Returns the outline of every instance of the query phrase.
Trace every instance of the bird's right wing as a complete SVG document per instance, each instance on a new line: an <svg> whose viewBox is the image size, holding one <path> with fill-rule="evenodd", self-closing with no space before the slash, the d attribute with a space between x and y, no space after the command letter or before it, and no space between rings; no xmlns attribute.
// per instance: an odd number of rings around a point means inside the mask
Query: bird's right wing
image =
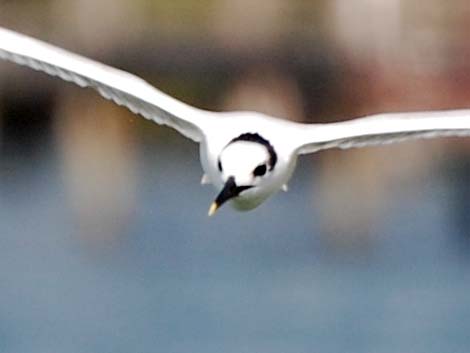
<svg viewBox="0 0 470 353"><path fill-rule="evenodd" d="M297 153L302 154L311 153L330 148L339 148L343 149L378 145L394 143L412 139L451 136L470 136L470 110L452 110L448 111L414 112L410 113L390 113L374 115L358 119L335 123L302 125L298 128L297 145L298 143Z"/></svg>
<svg viewBox="0 0 470 353"><path fill-rule="evenodd" d="M34 69L76 84L82 87L91 87L98 91L102 96L118 104L126 107L132 111L158 123L172 127L185 136L199 143L204 138L203 127L209 117L207 112L197 109L169 96L158 90L143 80L131 74L102 64L16 32L0 27L0 58Z"/></svg>

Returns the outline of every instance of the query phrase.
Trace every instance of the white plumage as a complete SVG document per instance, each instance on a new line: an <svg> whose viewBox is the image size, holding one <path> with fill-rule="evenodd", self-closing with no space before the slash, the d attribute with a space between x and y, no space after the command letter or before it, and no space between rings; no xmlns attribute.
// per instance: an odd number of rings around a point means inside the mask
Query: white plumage
<svg viewBox="0 0 470 353"><path fill-rule="evenodd" d="M343 122L324 124L301 124L280 119L253 112L238 112L218 113L201 110L188 105L165 94L136 76L69 52L24 35L0 27L0 58L41 71L74 83L82 87L90 87L98 91L102 96L115 102L146 118L175 129L183 135L200 143L201 161L205 174L204 180L223 190L211 208L211 215L224 201L231 200L238 209L252 209L286 184L293 172L298 154L304 154L330 148L349 148L398 142L412 138L426 138L442 136L470 136L470 110L463 110L381 114ZM255 157L243 159L243 155L249 154L250 146ZM266 149L266 153L260 153L260 147ZM234 159L238 149L241 156Z"/></svg>

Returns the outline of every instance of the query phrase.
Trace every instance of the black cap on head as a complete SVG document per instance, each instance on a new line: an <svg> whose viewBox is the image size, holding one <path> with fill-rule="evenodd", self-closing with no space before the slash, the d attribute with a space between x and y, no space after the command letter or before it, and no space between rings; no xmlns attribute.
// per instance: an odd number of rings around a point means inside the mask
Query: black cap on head
<svg viewBox="0 0 470 353"><path fill-rule="evenodd" d="M257 133L245 133L233 139L230 143L241 141L253 142L258 143L262 145L267 149L269 156L269 170L272 170L277 162L278 157L273 147L270 142L261 136Z"/></svg>

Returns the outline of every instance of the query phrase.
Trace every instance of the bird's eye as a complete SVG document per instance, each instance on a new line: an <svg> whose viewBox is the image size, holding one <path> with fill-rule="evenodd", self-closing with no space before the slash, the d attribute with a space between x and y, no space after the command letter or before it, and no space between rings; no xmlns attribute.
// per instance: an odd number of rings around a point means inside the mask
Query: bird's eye
<svg viewBox="0 0 470 353"><path fill-rule="evenodd" d="M218 168L221 173L222 171L222 165L220 160L218 160Z"/></svg>
<svg viewBox="0 0 470 353"><path fill-rule="evenodd" d="M253 174L255 176L262 176L266 174L267 168L266 164L263 164L258 166L254 169Z"/></svg>

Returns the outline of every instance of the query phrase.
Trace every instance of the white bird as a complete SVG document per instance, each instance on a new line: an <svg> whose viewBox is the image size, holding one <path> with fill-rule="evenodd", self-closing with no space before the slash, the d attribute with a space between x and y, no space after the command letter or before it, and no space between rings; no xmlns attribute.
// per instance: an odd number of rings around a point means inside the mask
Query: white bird
<svg viewBox="0 0 470 353"><path fill-rule="evenodd" d="M470 110L461 110L379 114L344 122L324 124L302 124L280 119L254 112L225 112L219 113L201 110L188 105L165 94L138 77L72 53L35 39L0 27L0 58L38 70L84 87L94 88L103 96L146 118L175 129L180 133L200 144L200 157L204 174L202 182L213 184L220 192L208 211L210 216L229 199L236 209L247 210L255 208L270 196L281 189L287 190L287 183L293 173L298 155L311 153L330 148L350 148L391 143L413 138L426 138L442 136L470 136Z"/></svg>

